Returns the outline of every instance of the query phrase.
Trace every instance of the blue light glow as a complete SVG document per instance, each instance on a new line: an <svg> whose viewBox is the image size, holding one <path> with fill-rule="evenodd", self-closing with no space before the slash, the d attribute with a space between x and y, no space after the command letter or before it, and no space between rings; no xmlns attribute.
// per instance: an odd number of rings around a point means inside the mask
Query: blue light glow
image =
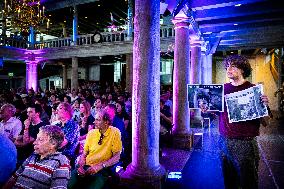
<svg viewBox="0 0 284 189"><path fill-rule="evenodd" d="M182 173L180 172L170 172L168 175L168 179L178 179L178 180L182 178Z"/></svg>

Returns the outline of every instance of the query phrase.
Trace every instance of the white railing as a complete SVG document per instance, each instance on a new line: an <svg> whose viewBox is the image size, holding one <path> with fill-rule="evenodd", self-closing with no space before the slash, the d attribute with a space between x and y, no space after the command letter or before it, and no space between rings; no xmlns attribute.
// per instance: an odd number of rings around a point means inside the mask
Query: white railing
<svg viewBox="0 0 284 189"><path fill-rule="evenodd" d="M103 32L98 35L100 35L100 39L99 41L95 41L95 37L93 37L97 34L93 34L79 35L77 38L77 44L78 46L85 45L90 45L98 43L109 43L125 41L127 40L127 34L124 32ZM35 46L34 47L35 49L52 48L58 48L63 47L74 46L74 42L73 42L71 37L68 37L64 38L58 38L50 40L46 40L42 42L36 42ZM19 48L27 48L31 47L30 43L26 41L22 40L20 41L13 38L6 38L0 37L0 46L11 46ZM160 37L163 38L170 38L175 36L174 26L170 25L168 26L161 26L160 31Z"/></svg>

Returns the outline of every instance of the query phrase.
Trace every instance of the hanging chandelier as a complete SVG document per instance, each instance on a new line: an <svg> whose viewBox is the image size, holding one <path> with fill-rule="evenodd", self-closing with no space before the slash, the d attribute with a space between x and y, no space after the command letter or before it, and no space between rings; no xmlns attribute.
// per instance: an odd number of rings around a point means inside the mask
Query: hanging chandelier
<svg viewBox="0 0 284 189"><path fill-rule="evenodd" d="M28 32L31 26L35 29L38 29L46 23L44 22L48 22L47 25L48 27L49 21L45 15L45 7L40 5L40 0L4 0L4 6L2 5L3 9L2 12L2 16L6 21L7 22L11 23L10 26L11 27L16 31L23 32Z"/></svg>

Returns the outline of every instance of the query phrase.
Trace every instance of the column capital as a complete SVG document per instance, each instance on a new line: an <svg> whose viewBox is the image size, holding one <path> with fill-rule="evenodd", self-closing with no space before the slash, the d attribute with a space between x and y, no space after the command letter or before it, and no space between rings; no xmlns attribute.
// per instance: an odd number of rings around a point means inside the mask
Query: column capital
<svg viewBox="0 0 284 189"><path fill-rule="evenodd" d="M38 61L25 60L27 61L24 62L28 65L37 65L38 63Z"/></svg>
<svg viewBox="0 0 284 189"><path fill-rule="evenodd" d="M201 47L203 45L204 41L200 40L197 40L193 39L195 40L190 39L190 43L191 47Z"/></svg>
<svg viewBox="0 0 284 189"><path fill-rule="evenodd" d="M186 17L177 17L173 19L172 20L173 24L175 25L175 29L182 28L184 28L189 29L190 27L190 18Z"/></svg>

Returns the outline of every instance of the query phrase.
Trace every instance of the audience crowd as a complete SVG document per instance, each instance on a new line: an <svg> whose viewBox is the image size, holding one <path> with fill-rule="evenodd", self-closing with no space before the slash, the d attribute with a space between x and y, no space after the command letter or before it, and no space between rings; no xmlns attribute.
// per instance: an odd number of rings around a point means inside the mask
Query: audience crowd
<svg viewBox="0 0 284 189"><path fill-rule="evenodd" d="M8 154L12 154L8 162L0 160L0 167L7 167L9 162L9 168L4 175L0 174L0 187L7 188L17 187L46 188L56 187L69 188L75 188L87 178L92 178L93 181L88 184L94 188L102 188L107 178L108 169L118 164L125 168L131 161L131 140L132 126L131 119L132 115L131 106L132 106L130 93L123 90L118 83L101 85L95 82L88 82L80 84L79 90L63 89L40 90L36 91L30 88L27 92L23 87L17 90L11 89L8 91L0 91L0 131L1 141L5 147L3 153ZM165 90L161 87L161 127L160 138L164 139L166 134L170 133L172 126L172 101L170 89ZM51 177L56 175L62 179L60 180ZM50 178L54 181L52 184L48 180ZM47 165L50 169L45 169Z"/></svg>

